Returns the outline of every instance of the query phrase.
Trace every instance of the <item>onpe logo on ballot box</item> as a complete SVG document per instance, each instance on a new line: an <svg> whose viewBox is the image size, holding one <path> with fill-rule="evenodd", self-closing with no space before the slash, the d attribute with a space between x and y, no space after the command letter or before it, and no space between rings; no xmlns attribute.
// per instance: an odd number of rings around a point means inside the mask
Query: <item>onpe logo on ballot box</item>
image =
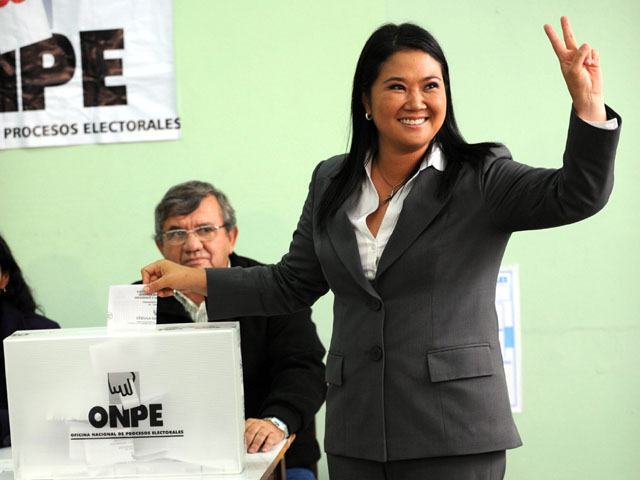
<svg viewBox="0 0 640 480"><path fill-rule="evenodd" d="M109 396L109 405L108 409L101 406L94 406L89 410L88 419L91 425L96 428L104 428L108 423L110 428L119 428L137 427L147 419L150 427L163 427L162 408L162 403L152 403L147 406L140 402L140 372L129 372L108 372L107 377Z"/></svg>
<svg viewBox="0 0 640 480"><path fill-rule="evenodd" d="M140 391L139 372L108 372L109 400L109 404L123 404L123 397L135 395L140 399Z"/></svg>

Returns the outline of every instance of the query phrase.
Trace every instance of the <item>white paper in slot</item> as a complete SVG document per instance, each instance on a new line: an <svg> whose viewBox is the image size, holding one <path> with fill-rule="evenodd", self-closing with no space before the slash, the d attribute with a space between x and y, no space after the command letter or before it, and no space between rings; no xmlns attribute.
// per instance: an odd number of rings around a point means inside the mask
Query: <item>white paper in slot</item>
<svg viewBox="0 0 640 480"><path fill-rule="evenodd" d="M143 289L143 285L112 285L109 289L109 295L107 319L107 327L109 332L117 331L136 330L150 330L155 329L157 318L157 294L146 294Z"/></svg>

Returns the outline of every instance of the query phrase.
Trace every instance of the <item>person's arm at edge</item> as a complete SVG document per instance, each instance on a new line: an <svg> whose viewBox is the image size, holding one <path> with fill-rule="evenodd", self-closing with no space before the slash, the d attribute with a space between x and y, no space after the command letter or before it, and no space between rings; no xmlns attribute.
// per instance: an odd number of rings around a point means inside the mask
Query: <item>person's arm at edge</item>
<svg viewBox="0 0 640 480"><path fill-rule="evenodd" d="M251 454L258 448L265 452L284 437L273 430L274 425L266 419L274 417L286 425L289 434L294 434L308 426L323 403L326 395L326 384L324 378L324 365L323 361L325 350L319 338L314 324L311 319L311 309L308 308L293 314L273 316L268 318L268 337L271 384L270 390L263 402L258 419L248 419L246 431L247 445ZM276 434L263 437L270 432L275 432Z"/></svg>
<svg viewBox="0 0 640 480"><path fill-rule="evenodd" d="M271 368L272 386L270 391L263 403L261 417L274 416L280 418L287 424L291 433L295 433L309 425L324 401L326 396L325 367L323 361L325 350L318 336L315 325L311 318L311 309L306 309L290 315L277 316L269 318L269 350L272 364Z"/></svg>

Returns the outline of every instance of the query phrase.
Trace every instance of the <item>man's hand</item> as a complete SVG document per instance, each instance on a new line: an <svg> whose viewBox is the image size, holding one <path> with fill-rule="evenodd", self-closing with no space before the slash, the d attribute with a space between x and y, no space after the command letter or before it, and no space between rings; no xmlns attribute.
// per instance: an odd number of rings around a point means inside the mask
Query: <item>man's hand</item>
<svg viewBox="0 0 640 480"><path fill-rule="evenodd" d="M176 290L186 293L196 293L205 296L207 295L206 274L205 269L200 269L183 266L168 260L160 260L145 267L141 270L142 278L145 293L152 293L157 292L159 297L165 297L173 295L173 291Z"/></svg>
<svg viewBox="0 0 640 480"><path fill-rule="evenodd" d="M573 33L567 17L562 17L561 21L564 43L549 24L545 25L544 29L559 60L562 73L573 101L573 105L579 117L588 121L606 121L606 111L604 106L602 73L600 68L598 52L587 44L582 44L579 48Z"/></svg>
<svg viewBox="0 0 640 480"><path fill-rule="evenodd" d="M268 421L254 418L250 418L245 421L245 439L248 453L255 453L259 451L266 452L270 451L272 447L284 439L284 432Z"/></svg>

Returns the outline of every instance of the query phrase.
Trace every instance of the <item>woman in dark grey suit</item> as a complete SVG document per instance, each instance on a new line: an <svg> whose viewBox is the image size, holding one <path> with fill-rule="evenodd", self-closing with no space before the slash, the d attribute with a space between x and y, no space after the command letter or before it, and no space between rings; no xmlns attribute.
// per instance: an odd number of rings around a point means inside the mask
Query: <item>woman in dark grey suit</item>
<svg viewBox="0 0 640 480"><path fill-rule="evenodd" d="M502 479L505 471L505 450L522 444L511 415L498 338L498 326L494 304L496 277L511 232L562 225L584 219L604 207L612 188L614 159L621 119L604 104L598 53L584 44L579 49L566 18L562 19L564 44L549 25L544 27L558 58L573 101L567 144L561 169L537 169L514 162L506 148L497 144L467 144L458 130L453 111L447 63L437 42L428 32L412 24L382 26L370 38L362 51L355 73L352 100L353 135L350 153L321 162L314 172L305 204L288 252L277 265L248 269L193 270L161 260L141 270L149 290L168 296L174 288L208 294L209 318L280 313L306 307L331 288L335 296L333 333L327 361L328 396L325 443L331 479Z"/></svg>

